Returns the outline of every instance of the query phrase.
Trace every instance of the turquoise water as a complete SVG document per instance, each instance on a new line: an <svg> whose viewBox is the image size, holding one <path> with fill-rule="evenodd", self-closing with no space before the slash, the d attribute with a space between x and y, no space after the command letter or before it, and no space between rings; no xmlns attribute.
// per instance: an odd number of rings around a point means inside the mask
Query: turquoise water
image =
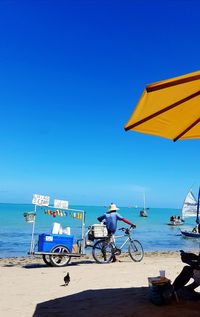
<svg viewBox="0 0 200 317"><path fill-rule="evenodd" d="M181 210L175 209L151 208L149 209L147 218L141 217L139 215L140 208L129 208L121 207L119 213L137 225L134 235L143 245L145 251L161 251L190 250L199 249L200 240L198 239L185 238L180 235L180 229L172 227L167 225L170 216L175 214L179 215ZM34 210L34 206L26 204L0 204L0 258L5 257L26 256L30 247L32 224L26 223L23 213L25 212ZM51 209L38 207L37 211L35 231L35 240L37 241L39 233L51 233L52 225L55 221L61 223L62 227L71 226L71 234L75 235L75 240L80 238L81 230L81 221L78 219L74 219L70 216L62 217L58 216L55 218L44 213L45 209ZM86 230L88 226L98 222L97 217L105 212L107 208L96 206L70 206L70 208L84 210L86 213ZM192 228L195 223L195 218L189 218L181 228ZM119 228L126 225L122 222L117 224Z"/></svg>

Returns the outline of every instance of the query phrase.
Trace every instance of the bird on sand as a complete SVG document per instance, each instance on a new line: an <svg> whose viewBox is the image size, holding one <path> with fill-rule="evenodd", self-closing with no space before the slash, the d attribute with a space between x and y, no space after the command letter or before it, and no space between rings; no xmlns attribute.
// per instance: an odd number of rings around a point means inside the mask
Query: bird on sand
<svg viewBox="0 0 200 317"><path fill-rule="evenodd" d="M69 271L66 276L64 278L65 286L67 286L69 284L70 280Z"/></svg>

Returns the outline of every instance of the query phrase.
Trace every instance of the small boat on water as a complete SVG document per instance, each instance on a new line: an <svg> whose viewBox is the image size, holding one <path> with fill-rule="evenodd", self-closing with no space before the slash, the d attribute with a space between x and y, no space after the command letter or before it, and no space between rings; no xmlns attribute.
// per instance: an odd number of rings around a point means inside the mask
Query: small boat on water
<svg viewBox="0 0 200 317"><path fill-rule="evenodd" d="M146 208L146 204L145 191L143 194L143 208L140 212L139 215L142 217L148 217L147 210L150 208Z"/></svg>
<svg viewBox="0 0 200 317"><path fill-rule="evenodd" d="M189 192L187 196L188 196L190 193L189 200L185 200L188 198L185 199L182 211L183 212L185 217L192 217L196 216L196 222L195 227L191 230L181 230L181 234L185 237L198 238L200 238L200 221L199 217L200 201L200 186L199 188L198 199L197 201L191 191Z"/></svg>
<svg viewBox="0 0 200 317"><path fill-rule="evenodd" d="M200 233L198 233L190 231L185 230L181 230L181 234L186 237L196 238L200 238Z"/></svg>
<svg viewBox="0 0 200 317"><path fill-rule="evenodd" d="M168 225L175 227L183 225L184 221L180 216L176 217L176 214L175 216L171 216L170 219L170 223L169 221Z"/></svg>
<svg viewBox="0 0 200 317"><path fill-rule="evenodd" d="M140 212L140 216L143 217L148 217L146 210L141 210Z"/></svg>

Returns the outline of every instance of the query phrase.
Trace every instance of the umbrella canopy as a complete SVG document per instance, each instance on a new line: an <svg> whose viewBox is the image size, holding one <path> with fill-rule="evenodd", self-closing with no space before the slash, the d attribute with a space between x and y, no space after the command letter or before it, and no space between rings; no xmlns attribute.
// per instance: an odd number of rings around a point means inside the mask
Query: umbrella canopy
<svg viewBox="0 0 200 317"><path fill-rule="evenodd" d="M125 126L125 130L132 130L171 139L175 141L179 139L191 139L200 138L200 71L192 73L147 85L133 113Z"/></svg>

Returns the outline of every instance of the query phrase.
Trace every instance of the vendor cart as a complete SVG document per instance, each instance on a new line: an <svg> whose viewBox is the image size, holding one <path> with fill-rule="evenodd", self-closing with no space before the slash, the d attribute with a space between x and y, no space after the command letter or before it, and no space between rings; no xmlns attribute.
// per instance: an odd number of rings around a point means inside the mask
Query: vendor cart
<svg viewBox="0 0 200 317"><path fill-rule="evenodd" d="M72 209L68 208L68 202L59 200L54 200L54 206L49 206L49 197L35 194L32 201L35 206L34 211L24 213L25 221L32 224L32 230L30 248L28 252L29 255L41 255L45 263L49 266L54 266L59 267L68 265L72 257L80 257L85 255L85 215L85 211L76 209ZM35 226L37 214L37 206L48 206L48 209L44 212L53 216L64 216L69 215L80 220L81 222L81 238L75 241L74 235L71 235L69 231L60 232L47 234L45 233L39 234L38 241L35 241Z"/></svg>

